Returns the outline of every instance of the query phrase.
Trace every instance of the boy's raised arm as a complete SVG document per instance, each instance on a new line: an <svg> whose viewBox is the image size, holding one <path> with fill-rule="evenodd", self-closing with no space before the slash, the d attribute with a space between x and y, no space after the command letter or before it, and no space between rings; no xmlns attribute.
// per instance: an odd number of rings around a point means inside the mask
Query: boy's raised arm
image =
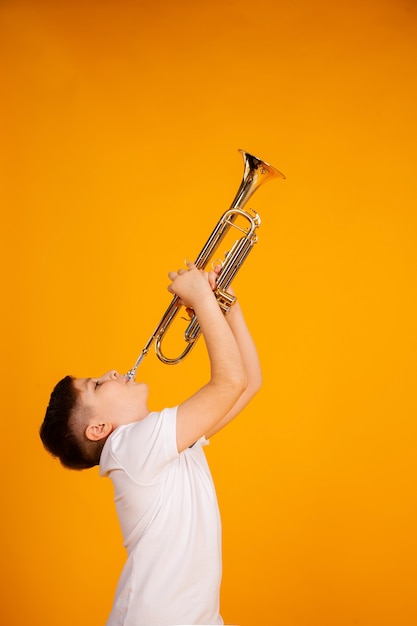
<svg viewBox="0 0 417 626"><path fill-rule="evenodd" d="M228 415L244 392L247 385L247 376L243 359L234 334L219 307L206 275L190 264L188 271L170 272L169 276L172 282L168 289L180 297L184 305L192 307L196 313L206 345L210 363L210 380L192 396L179 405L177 415L177 447L180 452L211 431Z"/></svg>
<svg viewBox="0 0 417 626"><path fill-rule="evenodd" d="M262 373L259 359L256 347L245 320L239 301L237 300L228 313L226 319L236 339L244 365L248 382L247 387L224 418L205 434L207 438L211 437L224 427L238 415L250 401L259 390L262 384Z"/></svg>

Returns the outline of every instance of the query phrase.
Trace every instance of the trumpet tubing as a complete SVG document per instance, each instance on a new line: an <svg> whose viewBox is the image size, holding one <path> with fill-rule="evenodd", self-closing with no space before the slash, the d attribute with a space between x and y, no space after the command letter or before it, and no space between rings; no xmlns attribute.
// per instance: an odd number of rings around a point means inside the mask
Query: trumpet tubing
<svg viewBox="0 0 417 626"><path fill-rule="evenodd" d="M229 209L222 215L194 263L198 269L206 269L209 264L217 262L222 266L217 279L215 294L220 307L226 313L234 301L234 297L227 293L228 288L258 239L257 230L261 223L260 216L252 209L244 210L244 206L261 184L274 178L286 178L281 172L269 164L241 149L244 162L244 172L241 184ZM138 357L133 367L125 376L129 380L134 378L138 367L154 342L155 351L159 359L166 364L176 364L183 360L194 346L201 333L200 327L196 316L193 314L184 333L185 348L177 357L167 357L162 350L162 343L168 330L178 313L180 309L178 296L174 296L163 316ZM220 245L234 229L238 234L238 238L224 255L224 259L219 259L216 255Z"/></svg>

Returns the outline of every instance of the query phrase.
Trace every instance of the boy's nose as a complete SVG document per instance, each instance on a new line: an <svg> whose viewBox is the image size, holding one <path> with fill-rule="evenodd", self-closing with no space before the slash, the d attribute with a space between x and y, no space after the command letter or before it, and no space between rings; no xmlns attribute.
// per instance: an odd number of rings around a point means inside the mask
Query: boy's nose
<svg viewBox="0 0 417 626"><path fill-rule="evenodd" d="M119 376L118 372L115 370L110 370L110 371L103 375L99 380L100 382L104 382L110 380L116 380Z"/></svg>

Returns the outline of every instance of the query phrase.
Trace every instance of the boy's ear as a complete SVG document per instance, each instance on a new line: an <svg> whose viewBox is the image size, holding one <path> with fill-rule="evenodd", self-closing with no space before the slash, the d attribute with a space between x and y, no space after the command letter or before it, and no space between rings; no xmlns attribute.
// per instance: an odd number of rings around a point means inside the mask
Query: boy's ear
<svg viewBox="0 0 417 626"><path fill-rule="evenodd" d="M112 432L113 428L111 423L94 423L88 425L85 431L86 438L92 441L99 441L105 438Z"/></svg>

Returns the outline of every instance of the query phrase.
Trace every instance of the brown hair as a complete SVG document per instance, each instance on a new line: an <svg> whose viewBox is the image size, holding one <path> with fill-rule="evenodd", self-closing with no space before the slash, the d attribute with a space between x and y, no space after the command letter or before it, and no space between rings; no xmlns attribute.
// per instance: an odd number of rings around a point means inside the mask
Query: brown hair
<svg viewBox="0 0 417 626"><path fill-rule="evenodd" d="M74 378L66 375L53 389L43 422L40 428L40 436L46 450L59 459L62 465L67 468L80 470L87 469L99 464L101 452L106 440L97 441L90 441L85 435L85 418L84 420L85 410L80 404L79 393L74 384Z"/></svg>

